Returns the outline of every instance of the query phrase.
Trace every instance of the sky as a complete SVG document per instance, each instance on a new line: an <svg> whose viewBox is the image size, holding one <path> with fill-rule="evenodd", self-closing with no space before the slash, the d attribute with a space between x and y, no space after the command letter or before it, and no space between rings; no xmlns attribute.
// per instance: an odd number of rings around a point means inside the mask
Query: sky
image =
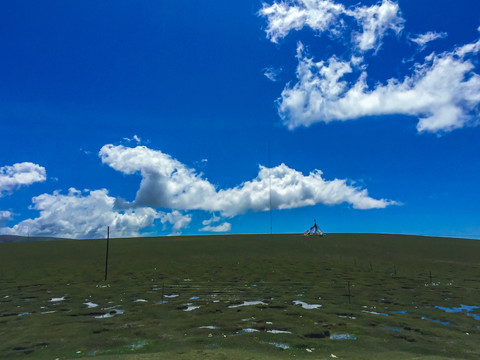
<svg viewBox="0 0 480 360"><path fill-rule="evenodd" d="M326 232L389 233L480 238L480 67L480 3L476 0L409 0L355 1L345 0L139 1L21 1L4 2L0 18L0 234L78 238L105 238L108 225L112 237L172 235L263 233L301 233L315 221Z"/></svg>

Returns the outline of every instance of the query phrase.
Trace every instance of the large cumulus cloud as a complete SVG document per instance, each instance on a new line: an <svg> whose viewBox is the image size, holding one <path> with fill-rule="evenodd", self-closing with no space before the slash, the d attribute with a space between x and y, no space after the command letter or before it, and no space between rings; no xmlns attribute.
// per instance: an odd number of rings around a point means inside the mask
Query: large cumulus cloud
<svg viewBox="0 0 480 360"><path fill-rule="evenodd" d="M345 6L332 0L287 0L264 5L258 13L267 19L266 35L271 41L276 43L292 31L308 27L318 34L324 33L338 40L339 49L337 54L319 61L306 54L303 44L299 43L297 52L298 64L296 71L296 80L286 85L277 101L279 114L287 127L293 129L299 126L308 126L317 122L344 121L369 116L397 114L418 117L417 132L447 132L469 125L475 125L480 103L480 82L474 59L479 53L479 41L456 47L450 51L433 53L407 70L403 78L391 78L384 83L368 77L368 58L377 55L385 37L389 34L401 35L405 24L398 3L386 0L371 6ZM412 34L407 37L423 50L429 42L446 37L447 33L430 31L419 35Z"/></svg>
<svg viewBox="0 0 480 360"><path fill-rule="evenodd" d="M125 174L140 173L142 178L140 187L132 204L123 203L124 208L143 206L161 207L182 210L202 210L219 213L225 217L231 217L251 211L266 211L270 209L288 209L319 204L332 205L347 203L358 209L384 208L395 202L384 199L374 199L368 195L368 191L348 184L346 180L339 179L329 180L323 179L321 171L315 170L306 175L283 164L272 168L260 167L257 177L232 188L219 189L192 169L165 153L142 146L131 148L123 146L105 145L99 152L102 162Z"/></svg>
<svg viewBox="0 0 480 360"><path fill-rule="evenodd" d="M140 231L153 225L156 218L163 223L173 223L176 230L188 225L191 217L184 217L178 212L172 213L160 212L148 207L140 207L135 209L121 210L115 209L115 198L108 195L107 189L81 191L71 187L66 195L56 190L53 194L43 194L33 198L33 209L41 212L37 218L24 220L12 227L3 227L0 231L5 234L47 236L74 238L105 238L107 226L110 226L112 236L124 237L139 236Z"/></svg>
<svg viewBox="0 0 480 360"><path fill-rule="evenodd" d="M385 84L378 84L371 90L367 84L367 71L363 69L354 84L344 80L344 76L359 70L357 60L342 61L334 56L327 60L317 62L307 55L302 44L298 44L298 53L297 82L292 86L287 85L278 100L279 113L287 126L292 129L299 126L308 126L317 122L346 121L364 116L398 114L417 116L419 120L417 127L419 132L426 131L433 132L448 131L465 126L473 119L472 115L477 112L480 101L480 76L474 72L474 66L468 56L477 55L480 48L480 40L457 48L453 51L437 54L433 53L425 58L425 62L415 64L413 74L405 77L402 81L392 78Z"/></svg>

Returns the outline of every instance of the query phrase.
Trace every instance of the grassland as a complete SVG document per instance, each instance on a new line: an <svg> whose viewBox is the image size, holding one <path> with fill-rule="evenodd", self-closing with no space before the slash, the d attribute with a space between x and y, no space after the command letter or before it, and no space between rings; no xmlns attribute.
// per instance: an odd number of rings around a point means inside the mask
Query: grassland
<svg viewBox="0 0 480 360"><path fill-rule="evenodd" d="M106 240L58 241L0 244L0 358L65 359L88 358L115 359L331 359L335 356L340 359L480 359L480 310L475 308L460 310L461 305L480 306L480 241L393 235L363 234L330 234L325 238L284 235L205 236L125 239L111 239L108 281L103 281ZM435 306L458 310L450 313ZM337 336L350 338L346 340L333 340ZM322 305L312 309L307 305Z"/></svg>

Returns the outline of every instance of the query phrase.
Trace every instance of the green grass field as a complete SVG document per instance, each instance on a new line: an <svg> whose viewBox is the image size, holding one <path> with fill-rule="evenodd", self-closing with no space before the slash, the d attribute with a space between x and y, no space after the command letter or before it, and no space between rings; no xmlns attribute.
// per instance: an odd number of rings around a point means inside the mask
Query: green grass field
<svg viewBox="0 0 480 360"><path fill-rule="evenodd" d="M116 359L278 359L297 358L320 359L480 359L480 309L459 306L480 306L480 241L395 235L361 234L330 234L325 238L284 235L244 235L111 239L108 281L103 281L106 240L25 242L0 244L0 358L66 359L87 358ZM458 310L449 312L434 306Z"/></svg>

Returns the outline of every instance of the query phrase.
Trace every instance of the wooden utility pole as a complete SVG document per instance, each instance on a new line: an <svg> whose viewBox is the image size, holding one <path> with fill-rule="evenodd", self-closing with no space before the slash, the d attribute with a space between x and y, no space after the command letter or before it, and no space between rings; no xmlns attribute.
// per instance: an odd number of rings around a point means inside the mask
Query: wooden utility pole
<svg viewBox="0 0 480 360"><path fill-rule="evenodd" d="M107 228L107 240L106 255L105 272L105 276L104 280L107 281L108 264L109 246L109 225Z"/></svg>

